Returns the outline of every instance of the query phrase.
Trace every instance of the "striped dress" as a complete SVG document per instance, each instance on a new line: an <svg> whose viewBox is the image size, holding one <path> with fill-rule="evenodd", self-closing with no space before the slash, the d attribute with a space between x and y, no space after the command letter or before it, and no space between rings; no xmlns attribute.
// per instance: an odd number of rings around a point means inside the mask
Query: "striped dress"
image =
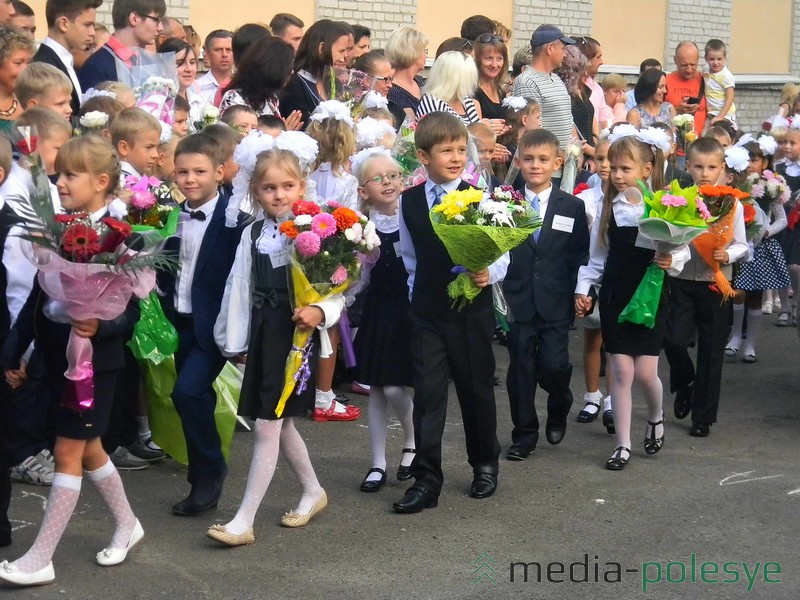
<svg viewBox="0 0 800 600"><path fill-rule="evenodd" d="M466 125L478 122L480 119L474 101L470 98L463 98L461 101L465 110L465 114L459 114L445 102L437 97L425 94L422 98L416 111L417 119L429 113L436 112L447 112L457 117Z"/></svg>

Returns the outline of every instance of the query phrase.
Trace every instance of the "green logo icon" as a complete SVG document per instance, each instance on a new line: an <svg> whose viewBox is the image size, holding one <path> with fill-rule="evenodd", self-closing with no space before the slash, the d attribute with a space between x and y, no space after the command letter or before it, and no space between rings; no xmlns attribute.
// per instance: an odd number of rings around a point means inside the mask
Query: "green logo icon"
<svg viewBox="0 0 800 600"><path fill-rule="evenodd" d="M494 568L496 562L485 550L477 559L473 561L473 566L476 567L473 573L473 584L477 584L483 580L487 580L496 585L496 579L497 574Z"/></svg>

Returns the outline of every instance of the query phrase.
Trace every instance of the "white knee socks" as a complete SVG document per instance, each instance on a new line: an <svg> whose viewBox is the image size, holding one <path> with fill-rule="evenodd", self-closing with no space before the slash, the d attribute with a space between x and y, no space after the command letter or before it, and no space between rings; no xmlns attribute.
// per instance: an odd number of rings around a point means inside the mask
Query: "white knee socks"
<svg viewBox="0 0 800 600"><path fill-rule="evenodd" d="M109 509L114 519L116 528L109 548L123 549L127 546L136 525L137 520L129 504L120 475L112 462L108 460L104 466L93 471L85 471L85 475L91 482Z"/></svg>
<svg viewBox="0 0 800 600"><path fill-rule="evenodd" d="M742 341L742 333L745 309L744 304L734 304L733 309L733 322L730 336L726 347L738 350ZM749 337L749 329L750 321L748 316L748 339Z"/></svg>
<svg viewBox="0 0 800 600"><path fill-rule="evenodd" d="M742 356L751 355L755 356L755 348L758 336L761 328L762 320L763 319L761 309L748 309L747 314L747 337L744 344Z"/></svg>

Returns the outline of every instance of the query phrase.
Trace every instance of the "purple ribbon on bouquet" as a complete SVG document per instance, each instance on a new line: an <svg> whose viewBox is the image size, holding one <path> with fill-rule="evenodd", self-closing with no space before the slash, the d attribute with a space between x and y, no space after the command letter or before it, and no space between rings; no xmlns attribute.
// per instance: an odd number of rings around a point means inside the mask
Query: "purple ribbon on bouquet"
<svg viewBox="0 0 800 600"><path fill-rule="evenodd" d="M340 316L339 325L341 342L345 365L348 368L353 368L356 364L356 359L352 339L351 328L347 311L343 311Z"/></svg>
<svg viewBox="0 0 800 600"><path fill-rule="evenodd" d="M459 275L460 274L466 273L467 271L466 267L460 265L456 265L449 271L453 274Z"/></svg>
<svg viewBox="0 0 800 600"><path fill-rule="evenodd" d="M294 379L296 383L296 387L295 394L300 395L306 391L308 382L311 375L311 370L309 360L313 346L312 338L309 338L304 347L292 346L292 351L302 352L302 359L301 364L298 370L294 375Z"/></svg>

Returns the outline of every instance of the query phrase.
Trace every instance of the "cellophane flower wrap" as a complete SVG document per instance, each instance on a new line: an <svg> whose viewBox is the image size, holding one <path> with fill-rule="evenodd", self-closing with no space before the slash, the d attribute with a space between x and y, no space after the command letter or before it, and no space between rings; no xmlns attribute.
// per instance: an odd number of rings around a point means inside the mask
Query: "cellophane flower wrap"
<svg viewBox="0 0 800 600"><path fill-rule="evenodd" d="M769 214L771 204L777 202L781 204L786 204L791 199L791 190L783 177L779 174L769 170L764 170L761 175L754 173L748 176L747 181L750 188L750 196L761 208L765 213Z"/></svg>
<svg viewBox="0 0 800 600"><path fill-rule="evenodd" d="M155 270L159 268L174 268L174 261L159 253L143 238L139 243L141 250L134 251L126 244L131 234L131 225L111 217L104 218L95 224L85 212L68 215L55 214L44 169L40 158L36 153L36 136L31 127L19 127L17 134L19 138L17 146L31 164L31 173L34 183L29 206L22 207L24 234L22 238L30 242L28 257L37 268L39 285L50 298L48 317L62 323L89 319L110 320L119 317L125 310L132 296L145 298L155 286ZM78 336L72 328L66 350L68 366L65 376L68 381L62 401L65 406L80 411L89 410L94 406L93 351L91 339Z"/></svg>
<svg viewBox="0 0 800 600"><path fill-rule="evenodd" d="M152 176L127 176L124 183L122 198L127 204L127 210L124 218L132 227L134 232L155 232L165 240L176 234L180 215L180 209L172 198L172 192L169 185Z"/></svg>
<svg viewBox="0 0 800 600"><path fill-rule="evenodd" d="M406 188L410 187L419 183L426 179L425 171L418 158L416 151L415 137L416 121L407 116L402 124L399 132L395 140L394 146L392 150L392 155L395 160L400 166L403 174L404 184Z"/></svg>
<svg viewBox="0 0 800 600"><path fill-rule="evenodd" d="M669 188L653 193L642 181L637 188L630 188L627 193L637 196L636 200L644 202L645 208L643 216L640 220L638 226L640 236L652 242L657 252L668 253L687 244L700 235L707 231L709 222L714 220L699 194L696 186L681 188L678 181L672 181ZM665 273L656 263L652 263L647 269L640 283L629 302L619 315L618 322L629 322L653 328L655 324L662 293Z"/></svg>
<svg viewBox="0 0 800 600"><path fill-rule="evenodd" d="M375 77L357 69L349 69L340 67L326 66L323 72L323 85L330 100L337 100L343 103L349 108L351 116L356 119L363 113L365 102L374 86Z"/></svg>
<svg viewBox="0 0 800 600"><path fill-rule="evenodd" d="M114 55L118 81L127 85L134 90L136 106L144 110L163 123L171 126L174 122L174 104L179 90L175 52L155 54L138 48L132 48L132 56L136 58L129 64L124 62Z"/></svg>
<svg viewBox="0 0 800 600"><path fill-rule="evenodd" d="M735 293L728 280L722 272L720 267L720 263L713 258L714 250L718 248L727 248L734 236L734 222L737 203L748 198L749 193L727 186L713 186L708 185L699 187L699 193L708 209L714 220L710 223L707 231L694 239L691 243L697 252L714 272L714 280L711 287L726 299L734 297Z"/></svg>
<svg viewBox="0 0 800 600"><path fill-rule="evenodd" d="M487 198L481 190L472 188L448 193L430 210L430 219L435 233L444 245L450 257L457 266L454 271L458 273L456 277L448 286L447 290L453 306L460 310L477 297L482 289L475 285L465 271L478 271L491 265L505 253L520 245L541 226L541 220L529 203L517 192L507 186L502 186Z"/></svg>
<svg viewBox="0 0 800 600"><path fill-rule="evenodd" d="M380 241L375 229L375 225L359 212L340 206L338 202L328 201L321 205L301 200L294 203L292 207L293 217L281 224L280 230L291 242L289 250L288 275L291 301L294 308L305 307L344 292L353 283L358 281L362 264L367 255L379 251ZM307 385L310 375L309 361L312 348L312 331L295 328L291 350L287 358L284 380L284 387L275 412L277 417L281 417L287 400L295 389L301 394Z"/></svg>

